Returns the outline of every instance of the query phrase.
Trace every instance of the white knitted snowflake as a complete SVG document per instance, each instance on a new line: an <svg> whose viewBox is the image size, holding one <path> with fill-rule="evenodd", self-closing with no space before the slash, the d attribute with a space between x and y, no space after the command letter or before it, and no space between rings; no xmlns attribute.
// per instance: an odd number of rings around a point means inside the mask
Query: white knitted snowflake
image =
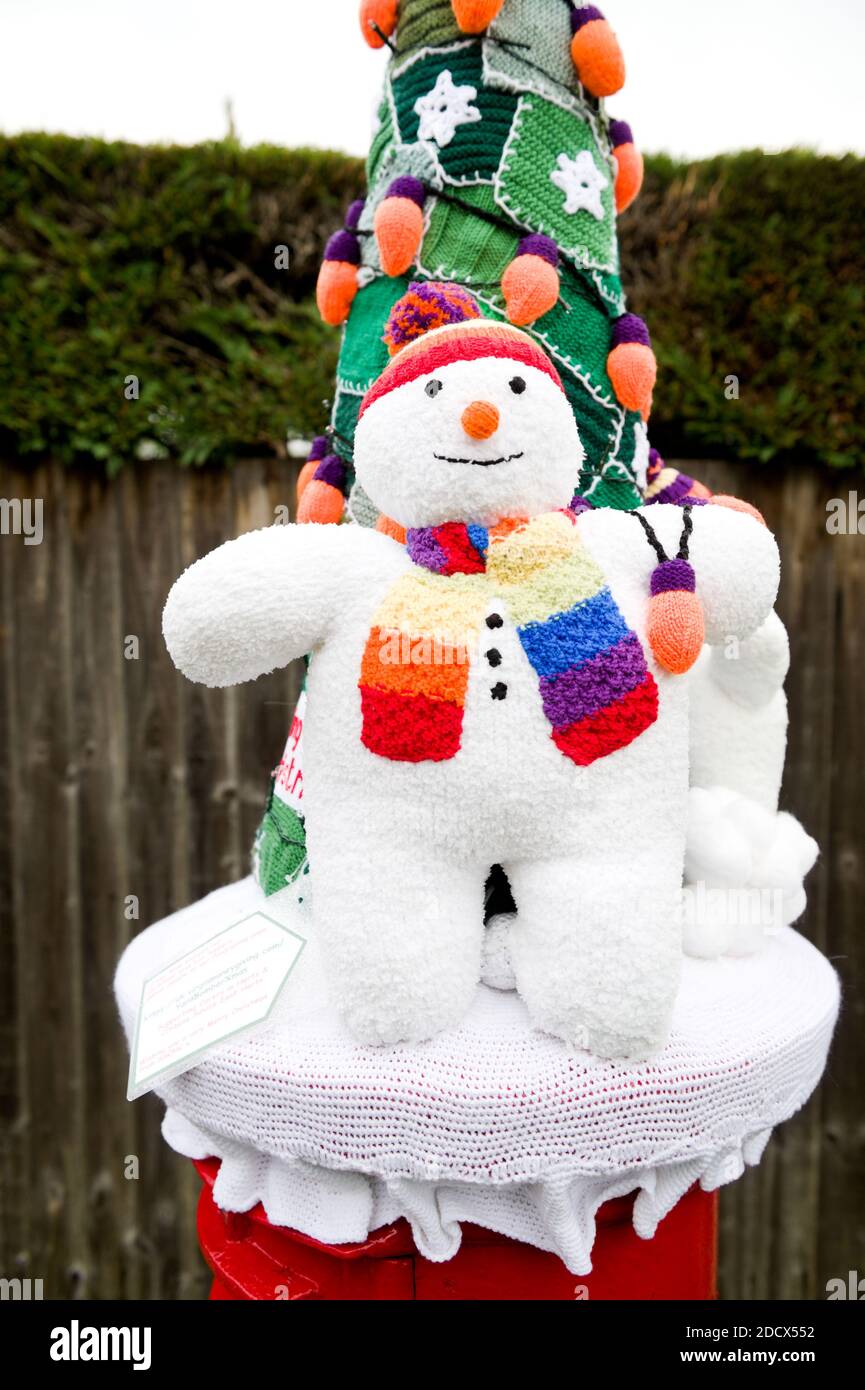
<svg viewBox="0 0 865 1390"><path fill-rule="evenodd" d="M550 175L551 181L565 193L564 213L574 214L581 210L585 210L601 221L604 215L601 193L608 185L608 180L597 167L590 152L583 149L574 159L564 153L558 155L557 168Z"/></svg>
<svg viewBox="0 0 865 1390"><path fill-rule="evenodd" d="M461 125L481 120L481 112L471 104L477 95L477 89L471 85L455 86L450 69L440 71L434 88L415 102L414 109L420 120L418 136L420 140L434 140L440 148L448 145Z"/></svg>

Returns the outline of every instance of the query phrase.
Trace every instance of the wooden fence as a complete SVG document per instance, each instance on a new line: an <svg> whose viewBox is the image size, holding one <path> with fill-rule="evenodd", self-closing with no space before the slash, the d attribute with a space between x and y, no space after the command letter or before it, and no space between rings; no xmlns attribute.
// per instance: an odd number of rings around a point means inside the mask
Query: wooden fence
<svg viewBox="0 0 865 1390"><path fill-rule="evenodd" d="M269 770L278 758L296 692L296 673L279 674L238 690L212 692L190 685L175 672L162 645L159 616L167 589L185 565L226 538L271 521L293 492L293 472L275 461L245 461L230 471L189 473L165 465L129 467L115 482L50 466L28 471L0 464L0 498L42 498L45 539L28 547L18 535L0 535L0 1276L42 1278L46 1297L198 1298L209 1286L194 1236L197 1181L189 1163L173 1155L159 1136L160 1106L151 1096L130 1106L125 1099L127 1056L110 989L117 957L138 929L246 872ZM760 1167L726 1190L722 1198L721 1289L727 1297L823 1297L827 1278L865 1265L865 1170L862 1116L863 835L865 538L826 533L826 501L851 486L842 475L794 469L782 473L711 462L692 469L714 488L747 496L761 508L783 544L784 574L779 608L792 636L791 733L783 801L819 839L824 854L812 876L804 932L835 961L843 977L846 1002L827 1077L807 1108L774 1137Z"/></svg>

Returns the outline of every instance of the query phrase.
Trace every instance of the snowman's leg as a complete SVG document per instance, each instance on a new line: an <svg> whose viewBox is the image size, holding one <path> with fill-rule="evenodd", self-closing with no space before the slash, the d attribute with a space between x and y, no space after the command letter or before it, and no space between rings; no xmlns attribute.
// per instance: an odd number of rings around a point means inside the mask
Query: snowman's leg
<svg viewBox="0 0 865 1390"><path fill-rule="evenodd" d="M320 938L332 999L350 1030L360 1041L377 1044L422 1040L457 1023L468 1008L480 978L485 870L456 864L440 856L427 844L394 843L392 836L369 838L356 830L329 850L321 842L311 845L313 913Z"/></svg>
<svg viewBox="0 0 865 1390"><path fill-rule="evenodd" d="M641 1060L658 1051L665 1043L679 978L682 951L678 876L637 853L625 836L620 851L584 859L578 857L505 865L517 905L517 915L510 938L517 985L535 1026L606 1058Z"/></svg>

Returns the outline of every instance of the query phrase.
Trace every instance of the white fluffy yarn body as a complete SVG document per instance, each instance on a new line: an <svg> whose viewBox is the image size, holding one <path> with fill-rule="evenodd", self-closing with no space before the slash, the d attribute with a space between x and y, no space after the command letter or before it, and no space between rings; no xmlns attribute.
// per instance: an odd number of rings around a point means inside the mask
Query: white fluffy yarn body
<svg viewBox="0 0 865 1390"><path fill-rule="evenodd" d="M381 599L412 564L401 546L361 527L272 527L231 541L191 567L171 590L164 617L165 640L177 665L191 678L216 687L250 679L312 651L305 741L306 821L311 861L315 864L314 912L334 1001L356 1038L371 1043L419 1041L456 1024L470 1005L481 971L484 878L494 861L506 867L520 912L511 944L516 981L534 1025L605 1057L640 1058L654 1054L666 1040L680 972L682 946L678 913L688 801L688 683L648 662L659 687L659 718L631 744L585 767L576 767L553 744L535 677L506 611L496 635L508 697L494 701L481 649L472 656L460 749L448 762L401 763L375 756L362 743L358 680L366 640ZM567 505L580 444L565 395L540 370L498 357L451 364L435 372L441 388L431 397L424 378L397 387L373 403L357 426L354 460L359 480L376 505L405 526L427 526L455 518L484 526L507 516L543 513ZM721 508L695 509L691 553L710 643L746 638L766 620L777 590L778 556L773 537L752 518ZM578 517L579 535L602 571L620 611L646 649L647 598L655 557L633 515L598 510ZM495 439L468 440L458 427L461 414L474 399L493 404L500 419ZM655 505L650 520L667 552L674 555L682 528L681 509ZM516 398L508 386L517 371L527 386Z"/></svg>

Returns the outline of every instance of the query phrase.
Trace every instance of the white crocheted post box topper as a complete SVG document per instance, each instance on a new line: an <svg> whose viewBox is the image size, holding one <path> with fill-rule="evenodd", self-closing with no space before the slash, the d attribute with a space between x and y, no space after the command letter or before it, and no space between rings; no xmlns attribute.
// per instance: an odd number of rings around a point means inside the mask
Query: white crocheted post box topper
<svg viewBox="0 0 865 1390"><path fill-rule="evenodd" d="M287 895L266 899L251 878L221 890L145 931L127 948L116 977L117 998L127 1034L132 1035L143 979L175 956L179 940L191 946L261 907L310 937L289 981L279 1014L262 1033L227 1046L158 1091L168 1106L164 1136L180 1154L223 1159L214 1194L224 1210L245 1211L261 1201L270 1220L330 1243L357 1241L402 1215L410 1221L419 1250L431 1260L447 1260L460 1245L460 1222L470 1221L557 1253L575 1274L589 1273L596 1211L607 1199L638 1191L633 1223L645 1238L691 1185L716 1188L759 1160L771 1129L801 1107L821 1076L838 1007L836 974L814 947L789 928L772 937L759 955L718 961L686 960L668 1044L652 1063L626 1065L604 1062L532 1028L520 996L479 986L459 1026L425 1044L372 1049L353 1040L329 1000L314 923Z"/></svg>

